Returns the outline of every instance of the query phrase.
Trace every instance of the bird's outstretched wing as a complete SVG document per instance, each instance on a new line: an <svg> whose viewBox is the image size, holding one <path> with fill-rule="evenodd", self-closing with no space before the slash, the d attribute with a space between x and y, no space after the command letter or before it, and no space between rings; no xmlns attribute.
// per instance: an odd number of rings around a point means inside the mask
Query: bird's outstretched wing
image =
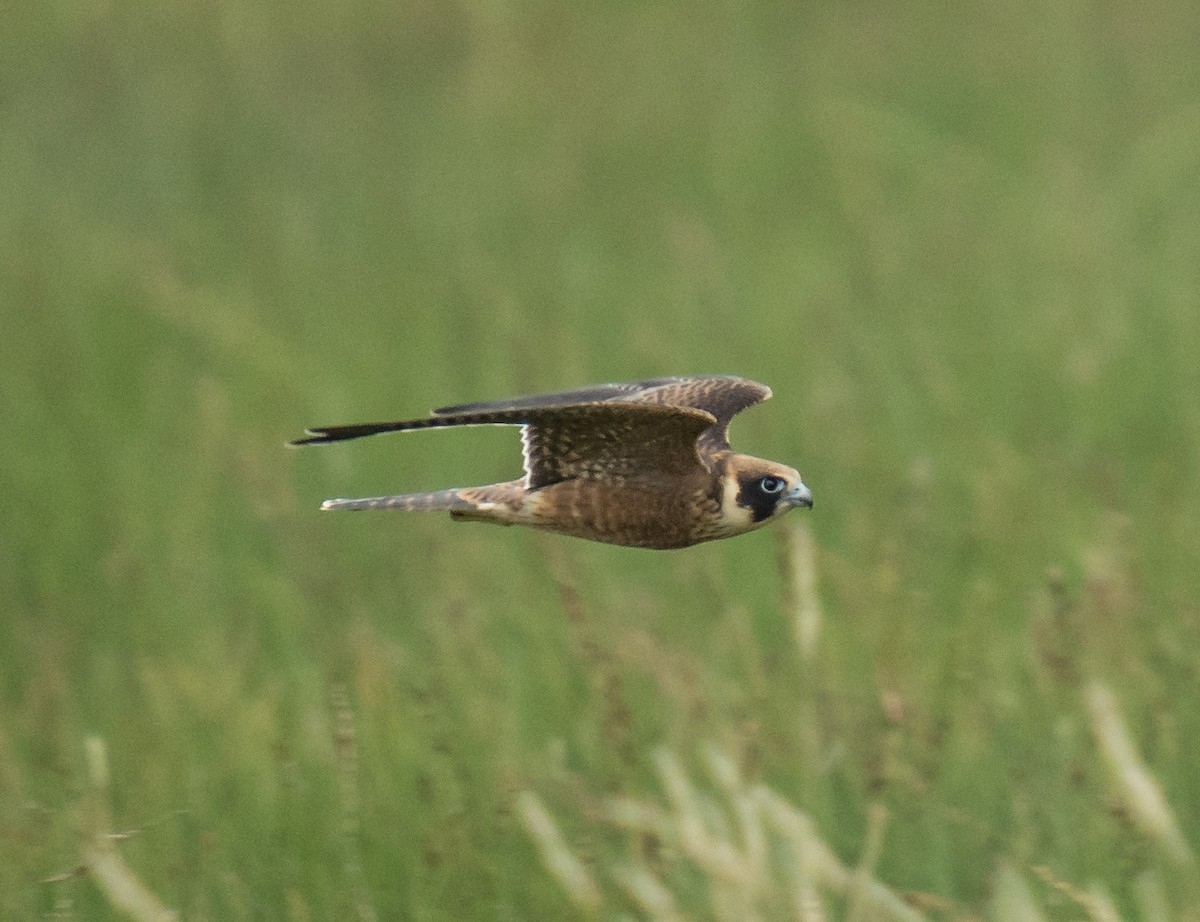
<svg viewBox="0 0 1200 922"><path fill-rule="evenodd" d="M386 432L466 425L521 425L526 486L530 489L577 477L614 480L648 471L681 474L706 465L705 454L728 448L727 427L734 414L771 396L767 386L732 376L667 377L636 382L606 384L559 392L439 408L429 418L308 429L309 436L291 443L295 445L331 443Z"/></svg>
<svg viewBox="0 0 1200 922"><path fill-rule="evenodd" d="M713 415L715 422L700 435L701 448L707 451L728 450L728 425L734 415L771 397L771 389L765 385L734 375L665 377L634 382L611 383L558 392L447 407L433 411L434 415L456 415L473 412L528 409L586 403L627 403L657 405L701 410Z"/></svg>
<svg viewBox="0 0 1200 922"><path fill-rule="evenodd" d="M631 399L668 405L695 408L712 414L716 422L699 436L700 453L729 450L728 429L730 421L736 414L771 397L771 389L763 384L733 376L695 376L660 380Z"/></svg>
<svg viewBox="0 0 1200 922"><path fill-rule="evenodd" d="M695 408L653 404L605 403L601 402L527 407L447 409L427 418L310 429L308 437L295 441L294 445L330 443L385 432L468 425L521 425L527 489L533 489L576 477L613 481L650 471L681 475L701 465L696 446L699 435L714 424L712 414Z"/></svg>

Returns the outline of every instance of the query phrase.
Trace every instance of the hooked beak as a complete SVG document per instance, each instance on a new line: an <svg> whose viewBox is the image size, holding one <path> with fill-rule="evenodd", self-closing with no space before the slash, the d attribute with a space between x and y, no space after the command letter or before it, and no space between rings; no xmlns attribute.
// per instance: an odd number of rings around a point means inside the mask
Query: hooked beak
<svg viewBox="0 0 1200 922"><path fill-rule="evenodd" d="M812 494L809 488L801 482L797 484L794 488L788 491L782 498L789 506L797 506L807 508L813 507L813 499Z"/></svg>

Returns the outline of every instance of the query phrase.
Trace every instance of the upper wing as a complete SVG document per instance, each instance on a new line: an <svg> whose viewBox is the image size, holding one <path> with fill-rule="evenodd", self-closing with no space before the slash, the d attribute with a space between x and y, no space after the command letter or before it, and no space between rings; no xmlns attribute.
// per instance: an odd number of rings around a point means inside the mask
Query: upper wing
<svg viewBox="0 0 1200 922"><path fill-rule="evenodd" d="M631 399L644 402L699 409L711 413L716 422L699 436L699 447L702 452L729 450L728 427L733 416L745 409L769 398L772 392L766 385L733 376L696 376L661 380Z"/></svg>
<svg viewBox="0 0 1200 922"><path fill-rule="evenodd" d="M582 477L597 480L621 480L649 471L678 475L694 471L703 465L697 447L700 434L713 425L714 417L708 412L694 408L649 404L627 404L612 402L571 405L521 411L530 418L521 431L527 488L532 489L564 480Z"/></svg>
<svg viewBox="0 0 1200 922"><path fill-rule="evenodd" d="M565 391L439 408L429 418L338 426L308 430L309 436L291 443L295 445L328 443L386 432L453 426L495 424L521 425L527 486L534 488L578 476L623 478L646 469L679 474L705 464L704 455L728 448L728 424L735 414L770 397L772 391L764 385L733 376L662 377L638 382L612 383Z"/></svg>
<svg viewBox="0 0 1200 922"><path fill-rule="evenodd" d="M429 418L309 429L310 436L291 443L297 445L341 441L384 432L467 425L504 424L523 426L526 485L531 489L576 477L611 479L627 477L647 469L680 475L701 465L696 439L716 422L713 415L697 408L648 403L598 402L524 407L477 405L443 409Z"/></svg>
<svg viewBox="0 0 1200 922"><path fill-rule="evenodd" d="M700 446L705 451L728 450L728 425L734 415L770 397L772 391L765 385L735 376L690 376L659 378L636 382L610 383L572 390L495 401L466 404L434 410L435 416L451 416L484 411L515 410L589 403L627 403L697 409L711 414L715 421L699 436Z"/></svg>

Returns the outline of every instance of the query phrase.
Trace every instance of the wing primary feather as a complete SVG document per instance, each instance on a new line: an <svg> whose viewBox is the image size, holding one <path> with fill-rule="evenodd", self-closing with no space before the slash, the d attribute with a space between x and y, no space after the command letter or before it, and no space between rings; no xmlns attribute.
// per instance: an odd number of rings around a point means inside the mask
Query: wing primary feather
<svg viewBox="0 0 1200 922"><path fill-rule="evenodd" d="M587 416L598 419L610 418L625 415L651 414L687 416L711 423L715 422L715 417L706 411L692 408L655 404L604 403L578 404L512 408L463 412L452 415L437 415L422 419L356 424L306 429L307 436L289 443L295 446L339 442L389 432L456 426L487 425L535 425L543 420L552 421Z"/></svg>
<svg viewBox="0 0 1200 922"><path fill-rule="evenodd" d="M325 444L359 438L382 433L425 428L448 424L445 422L432 419L410 420L344 425L306 429L306 436L289 442L293 447L313 444Z"/></svg>

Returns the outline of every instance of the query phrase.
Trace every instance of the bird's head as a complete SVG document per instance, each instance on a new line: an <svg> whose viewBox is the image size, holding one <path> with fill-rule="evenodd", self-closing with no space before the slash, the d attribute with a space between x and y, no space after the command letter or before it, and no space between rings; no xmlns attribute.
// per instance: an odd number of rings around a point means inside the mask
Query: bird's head
<svg viewBox="0 0 1200 922"><path fill-rule="evenodd" d="M796 470L785 465L744 455L729 455L721 475L721 518L728 534L736 534L757 528L795 507L811 507L813 503L812 494Z"/></svg>

